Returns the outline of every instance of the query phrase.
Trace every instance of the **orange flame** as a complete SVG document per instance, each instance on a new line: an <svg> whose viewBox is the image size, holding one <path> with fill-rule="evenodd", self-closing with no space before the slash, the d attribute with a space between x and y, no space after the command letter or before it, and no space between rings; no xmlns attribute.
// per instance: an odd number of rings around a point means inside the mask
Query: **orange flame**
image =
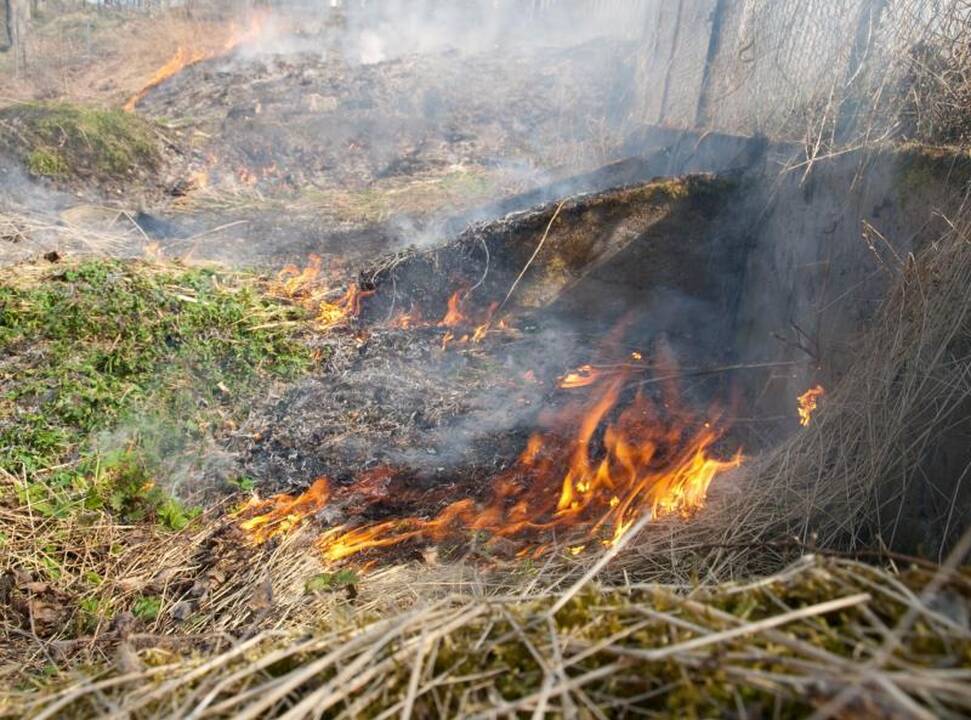
<svg viewBox="0 0 971 720"><path fill-rule="evenodd" d="M159 68L155 72L146 84L139 91L129 98L123 107L124 111L130 113L134 111L138 103L154 88L186 68L202 61L228 53L240 45L255 40L264 31L267 14L263 12L255 12L250 15L246 27L242 28L231 22L229 35L222 47L216 50L195 49L179 46L174 55Z"/></svg>
<svg viewBox="0 0 971 720"><path fill-rule="evenodd" d="M801 426L808 427L811 421L813 415L817 408L819 398L825 395L825 390L821 385L817 385L811 388L797 398L797 409Z"/></svg>
<svg viewBox="0 0 971 720"><path fill-rule="evenodd" d="M421 311L413 305L409 311L399 310L387 323L388 327L403 329L434 326L445 329L441 342L441 349L446 350L450 344L463 345L470 343L477 344L482 343L488 335L498 330L504 332L510 330L509 324L505 318L501 319L494 326L493 319L494 314L499 307L499 303L491 303L484 313L475 318L470 317L463 308L464 299L463 290L457 290L450 295L445 314L437 323L426 322L423 318ZM460 332L460 329L471 329L471 332Z"/></svg>
<svg viewBox="0 0 971 720"><path fill-rule="evenodd" d="M441 327L445 327L452 328L456 327L464 322L465 318L461 311L461 291L456 291L449 298L446 312L442 319L438 324Z"/></svg>
<svg viewBox="0 0 971 720"><path fill-rule="evenodd" d="M548 545L543 539L553 533L573 539L570 552L578 555L589 543L614 544L641 516L687 515L703 507L712 479L741 462L740 453L728 460L714 459L709 450L721 434L712 429L713 422L684 423L684 413L658 408L641 393L626 408L617 408L628 376L620 374L590 399L573 403L556 413L553 432L533 435L516 463L493 479L489 496L481 503L468 496L447 505L431 518L408 516L359 525L339 524L320 535L315 544L327 562L336 562L372 549L389 548L411 540L437 542L473 531L484 531L494 536L531 544L535 555ZM267 526L295 528L294 507L317 508L323 492L315 485L311 498L285 496L267 501L263 506L246 508L245 528L256 543L262 541ZM349 494L370 495L367 475L347 489Z"/></svg>
<svg viewBox="0 0 971 720"><path fill-rule="evenodd" d="M388 323L390 327L402 329L409 329L423 325L420 309L413 306L409 311L399 311Z"/></svg>
<svg viewBox="0 0 971 720"><path fill-rule="evenodd" d="M322 476L316 480L309 489L299 496L279 495L267 501L252 503L249 507L258 508L261 513L241 523L240 527L256 542L261 543L278 534L287 532L301 525L315 513L326 507L331 494L328 480Z"/></svg>
<svg viewBox="0 0 971 720"><path fill-rule="evenodd" d="M179 46L174 55L156 71L146 85L129 99L123 107L124 111L129 113L134 112L136 105L146 96L148 92L185 68L205 59L211 55L203 51L193 50Z"/></svg>
<svg viewBox="0 0 971 720"><path fill-rule="evenodd" d="M562 389L572 389L586 387L593 384L599 380L602 373L588 364L580 367L559 379L557 386Z"/></svg>
<svg viewBox="0 0 971 720"><path fill-rule="evenodd" d="M362 300L374 294L374 290L362 291L356 283L352 283L347 289L343 296L335 302L322 302L319 307L316 320L321 326L328 328L338 325L349 319L360 315L362 304Z"/></svg>
<svg viewBox="0 0 971 720"><path fill-rule="evenodd" d="M332 301L333 291L319 280L322 267L322 259L316 255L310 255L306 266L302 268L291 265L286 266L278 275L276 281L271 286L271 291L277 295L295 301L304 308L315 313L315 321L323 329L328 329L343 323L360 315L363 299L375 294L373 290L362 290L357 283L352 282L338 299Z"/></svg>

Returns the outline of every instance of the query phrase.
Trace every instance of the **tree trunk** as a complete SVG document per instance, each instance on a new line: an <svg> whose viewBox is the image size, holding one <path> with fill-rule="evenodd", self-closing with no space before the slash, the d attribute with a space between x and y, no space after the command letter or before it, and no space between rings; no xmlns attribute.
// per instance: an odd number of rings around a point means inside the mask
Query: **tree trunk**
<svg viewBox="0 0 971 720"><path fill-rule="evenodd" d="M12 45L12 25L11 0L0 0L0 52L5 52L9 50Z"/></svg>
<svg viewBox="0 0 971 720"><path fill-rule="evenodd" d="M30 0L4 0L7 12L7 23L10 45L15 54L15 67L17 72L25 72L27 62L27 50L26 45L30 16Z"/></svg>

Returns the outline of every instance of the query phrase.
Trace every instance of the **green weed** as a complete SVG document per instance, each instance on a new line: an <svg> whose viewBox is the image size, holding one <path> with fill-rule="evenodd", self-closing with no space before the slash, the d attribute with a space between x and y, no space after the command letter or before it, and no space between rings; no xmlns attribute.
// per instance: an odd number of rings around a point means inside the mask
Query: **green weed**
<svg viewBox="0 0 971 720"><path fill-rule="evenodd" d="M310 365L310 353L294 334L293 324L282 326L275 321L302 318L302 311L264 297L256 281L203 269L163 268L105 260L83 262L33 283L0 282L0 468L27 481L18 491L20 501L46 517L65 517L78 510L107 510L129 522L151 519L178 531L194 516L166 490L165 472L173 460L213 435L228 420L240 415L247 399L271 379L292 377Z"/></svg>

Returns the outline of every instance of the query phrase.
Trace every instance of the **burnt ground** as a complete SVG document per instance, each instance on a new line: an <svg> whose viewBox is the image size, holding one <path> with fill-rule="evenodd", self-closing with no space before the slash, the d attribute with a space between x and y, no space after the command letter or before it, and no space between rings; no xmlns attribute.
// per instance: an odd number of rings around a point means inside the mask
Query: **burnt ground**
<svg viewBox="0 0 971 720"><path fill-rule="evenodd" d="M455 166L488 171L498 165L539 165L551 169L599 137L589 119L616 126L627 112L622 97L634 47L621 42L596 41L580 47L475 55L450 52L408 56L373 64L352 64L330 53L249 54L244 50L190 66L152 91L138 104L138 111L195 134L193 150L215 181L231 176L243 184L253 183L266 192L300 192L309 187L333 186L359 188L381 180L434 175Z"/></svg>
<svg viewBox="0 0 971 720"><path fill-rule="evenodd" d="M238 52L192 65L150 92L138 105L138 112L172 128L183 136L189 159L171 179L172 192L183 195L157 211L159 232L148 232L182 250L186 239L227 223L240 223L211 237L195 252L225 254L260 264L295 260L311 252L365 258L400 243L443 241L445 218L483 219L497 216L493 211L476 209L504 197L517 195L611 161L622 142L629 100L626 96L634 47L622 42L594 41L568 49L551 48L473 55L451 52L410 55L374 64L355 64L332 52Z"/></svg>
<svg viewBox="0 0 971 720"><path fill-rule="evenodd" d="M56 178L39 190L10 167L1 180L6 187L28 186L28 199L12 208L43 209L45 222L123 234L127 254L138 255L146 244L159 243L168 255L268 267L303 261L310 252L359 262L389 249L444 241L471 221L491 218L579 191L597 190L651 177L643 164L632 160L599 172L590 171L621 158L630 112L629 90L635 46L619 40L596 40L568 48L549 47L474 54L444 51L407 55L370 65L353 62L323 44L311 52L315 38L256 47L243 46L228 54L193 64L149 91L137 106L136 114L155 123L164 146L162 166L128 175L121 193L117 184ZM11 250L12 257L54 249L50 234L36 233L34 240ZM125 211L126 217L106 216L105 208Z"/></svg>
<svg viewBox="0 0 971 720"><path fill-rule="evenodd" d="M659 351L673 355L688 367L724 365L731 361L732 305L741 273L726 272L741 258L738 236L710 231L730 207L734 185L705 175L674 181L658 181L570 199L473 226L446 245L423 251L413 250L381 259L360 273L358 284L373 294L365 299L357 322L325 338L323 369L258 407L233 441L244 472L270 488L304 488L319 474L346 483L363 471L388 465L409 470L417 487L442 488L459 477L474 487L477 478L491 477L521 451L530 432L543 426L543 412L575 398L556 387L556 379L583 363L614 363L640 351L646 358ZM728 376L699 379L686 392L703 412L714 396L727 397ZM501 303L540 242L544 244L505 306L494 315L490 333L478 344L469 338L488 315L488 307ZM467 319L450 328L439 325L450 296L458 291ZM649 379L653 370L646 360L634 373ZM412 317L413 327L399 328L403 312ZM605 278L613 278L609 292L604 289Z"/></svg>

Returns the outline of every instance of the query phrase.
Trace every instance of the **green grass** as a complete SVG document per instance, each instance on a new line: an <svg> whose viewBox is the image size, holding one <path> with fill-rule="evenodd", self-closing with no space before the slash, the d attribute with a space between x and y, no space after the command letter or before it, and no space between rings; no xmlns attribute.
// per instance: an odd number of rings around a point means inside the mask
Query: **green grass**
<svg viewBox="0 0 971 720"><path fill-rule="evenodd" d="M56 151L46 148L38 148L31 151L27 157L26 164L29 171L35 175L45 177L61 177L67 175L69 171L68 165L62 155Z"/></svg>
<svg viewBox="0 0 971 720"><path fill-rule="evenodd" d="M64 103L27 103L0 110L0 123L17 129L8 135L16 144L13 150L21 155L28 170L36 176L59 178L71 176L86 178L91 176L121 178L140 170L151 170L159 167L161 156L156 131L152 124L140 117L117 110L107 110Z"/></svg>
<svg viewBox="0 0 971 720"><path fill-rule="evenodd" d="M78 510L106 510L130 523L150 518L178 530L192 515L166 491L174 467L187 468L209 440L241 416L246 401L272 379L293 377L310 364L310 353L294 334L303 312L265 297L255 279L204 270L98 260L84 262L27 282L11 278L0 282L0 469L28 481L20 487L21 500L43 515L66 516Z"/></svg>

